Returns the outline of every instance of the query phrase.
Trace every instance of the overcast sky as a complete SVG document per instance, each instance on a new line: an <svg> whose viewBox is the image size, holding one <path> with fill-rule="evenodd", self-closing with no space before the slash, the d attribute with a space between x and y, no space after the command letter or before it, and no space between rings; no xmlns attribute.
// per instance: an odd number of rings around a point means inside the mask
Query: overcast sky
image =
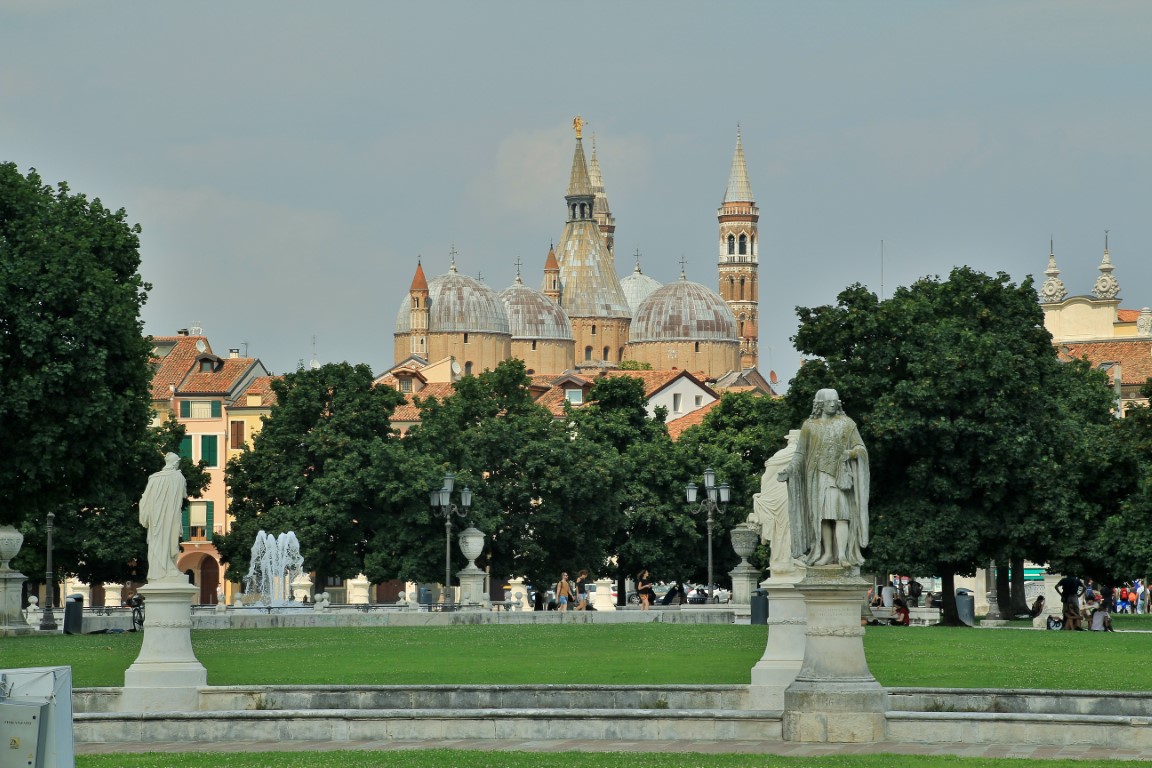
<svg viewBox="0 0 1152 768"><path fill-rule="evenodd" d="M1144 0L1016 2L423 2L0 2L0 158L126 211L142 228L142 274L154 286L144 312L145 332L165 336L198 323L218 353L237 346L279 374L316 359L368 363L377 373L391 366L394 320L420 255L429 278L447 270L454 245L459 269L500 290L513 281L519 259L525 283L539 287L545 255L563 229L575 114L594 132L616 230L617 272L628 275L638 249L644 271L664 283L676 279L683 257L688 278L716 289L717 223L739 122L760 217L760 366L787 381L798 368L795 307L826 304L855 281L885 294L924 275L945 275L956 265L1043 279L1051 236L1069 293L1091 291L1107 231L1124 309L1152 305L1152 4Z"/></svg>

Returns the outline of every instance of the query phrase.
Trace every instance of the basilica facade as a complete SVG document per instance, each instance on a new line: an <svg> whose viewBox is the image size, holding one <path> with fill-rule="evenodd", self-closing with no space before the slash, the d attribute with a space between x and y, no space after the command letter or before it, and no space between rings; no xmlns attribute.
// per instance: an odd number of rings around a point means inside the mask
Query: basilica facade
<svg viewBox="0 0 1152 768"><path fill-rule="evenodd" d="M513 284L499 292L458 271L454 260L448 273L428 279L419 263L397 313L394 340L394 365L434 365L446 359L458 375L478 373L512 357L523 359L530 374L558 376L568 371L602 371L632 360L657 370L686 369L713 381L755 371L757 364L758 209L753 196L739 131L724 199L718 211L718 291L688 280L682 272L679 280L665 286L642 272L638 260L630 274L619 276L614 253L615 218L610 209L594 144L589 158L585 156L580 118L574 121L576 136L569 183L565 195L565 220L562 234L544 258L542 282L537 290L526 284L518 273Z"/></svg>

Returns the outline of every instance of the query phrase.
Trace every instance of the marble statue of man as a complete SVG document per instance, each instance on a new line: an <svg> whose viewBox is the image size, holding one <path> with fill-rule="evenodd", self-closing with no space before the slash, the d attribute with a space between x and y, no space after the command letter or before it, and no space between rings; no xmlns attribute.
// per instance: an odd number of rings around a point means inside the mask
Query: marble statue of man
<svg viewBox="0 0 1152 768"><path fill-rule="evenodd" d="M181 511L186 495L186 481L179 468L180 456L169 451L165 457L165 468L151 475L139 504L139 522L147 529L148 559L148 579L150 583L169 581L187 582L186 578L177 567L176 562L179 552L179 544L181 529Z"/></svg>
<svg viewBox="0 0 1152 768"><path fill-rule="evenodd" d="M788 486L777 478L788 466L796 449L796 442L801 430L792 430L787 433L786 445L765 461L760 493L753 494L753 511L749 516L748 522L759 528L762 542L770 544L770 568L773 578L796 570L791 550L791 525L789 519Z"/></svg>
<svg viewBox="0 0 1152 768"><path fill-rule="evenodd" d="M869 542L869 470L868 455L855 422L844 414L835 389L821 389L815 396L811 417L804 422L790 465L777 477L788 484L789 512L792 523L792 555L806 565L826 565L857 566L864 562L862 550Z"/></svg>

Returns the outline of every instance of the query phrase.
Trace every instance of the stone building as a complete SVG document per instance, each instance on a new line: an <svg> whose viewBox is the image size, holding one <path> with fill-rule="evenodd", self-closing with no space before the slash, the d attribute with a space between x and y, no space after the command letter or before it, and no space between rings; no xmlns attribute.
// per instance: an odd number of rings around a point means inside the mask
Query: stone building
<svg viewBox="0 0 1152 768"><path fill-rule="evenodd" d="M620 279L613 250L617 222L610 210L594 142L590 161L585 157L581 121L578 117L570 177L565 194L565 218L562 233L545 258L540 291L526 286L518 273L513 285L497 293L478 280L457 273L454 254L450 273L427 280L419 262L407 295L401 300L394 337L394 365L438 365L447 358L463 376L489 369L511 356L523 359L530 374L559 375L569 371L602 371L617 368L625 359L650 364L653 369L688 369L708 381L754 372L757 364L758 282L758 212L751 189L739 130L723 203L718 212L720 252L718 258L717 291L685 278L665 286L641 272L638 253L634 272Z"/></svg>
<svg viewBox="0 0 1152 768"><path fill-rule="evenodd" d="M1106 234L1103 254L1097 279L1090 294L1069 295L1060 276L1052 246L1050 250L1046 278L1038 291L1045 322L1062 359L1086 359L1096 368L1107 373L1115 386L1119 416L1133 403L1148 404L1139 390L1152 375L1152 308L1130 309L1121 308L1119 279L1115 276Z"/></svg>

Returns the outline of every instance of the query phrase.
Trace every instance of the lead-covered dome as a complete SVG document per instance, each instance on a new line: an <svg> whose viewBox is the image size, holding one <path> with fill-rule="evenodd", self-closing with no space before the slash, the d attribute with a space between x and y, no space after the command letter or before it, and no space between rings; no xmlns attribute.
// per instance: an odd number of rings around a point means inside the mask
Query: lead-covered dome
<svg viewBox="0 0 1152 768"><path fill-rule="evenodd" d="M453 268L449 273L435 277L428 282L428 333L452 332L495 333L510 334L508 318L503 303L496 292L476 279L459 273ZM397 314L396 333L410 333L411 327L412 298L406 297L402 302Z"/></svg>
<svg viewBox="0 0 1152 768"><path fill-rule="evenodd" d="M641 303L654 292L662 287L662 283L643 273L638 262L633 273L620 279L620 284L628 304L634 317Z"/></svg>
<svg viewBox="0 0 1152 768"><path fill-rule="evenodd" d="M504 305L513 339L551 339L569 341L574 339L570 319L561 307L542 293L526 286L518 275L513 285L497 294Z"/></svg>
<svg viewBox="0 0 1152 768"><path fill-rule="evenodd" d="M640 305L636 311L630 327L629 343L674 341L738 341L736 319L720 295L700 284L687 281L682 274L680 281L662 287L652 292Z"/></svg>

